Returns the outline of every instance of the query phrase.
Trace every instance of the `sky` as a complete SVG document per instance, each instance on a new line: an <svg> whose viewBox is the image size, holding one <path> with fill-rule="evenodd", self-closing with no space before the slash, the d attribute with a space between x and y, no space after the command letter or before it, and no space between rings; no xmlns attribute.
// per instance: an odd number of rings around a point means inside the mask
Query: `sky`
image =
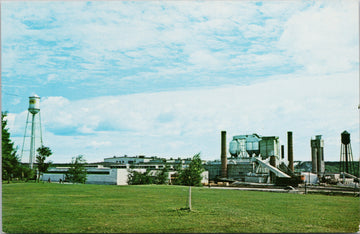
<svg viewBox="0 0 360 234"><path fill-rule="evenodd" d="M100 162L106 157L143 155L170 158L186 158L200 152L202 159L209 160L220 159L220 147L221 131L227 131L227 142L231 142L232 136L256 133L263 136L278 136L287 153L287 131L293 131L294 160L311 161L310 140L317 135L323 136L325 161L338 161L340 157L340 134L345 130L350 133L354 159L359 160L359 2L354 0L302 1L298 0L264 1L227 1L64 1L17 2L3 1L1 7L1 109L8 112L8 126L12 139L18 147L20 157L27 118L28 97L35 94L41 96L40 107L43 143L54 152L50 159L54 162L70 162L73 156L83 155L88 162ZM22 161L27 163L28 155L23 154ZM26 136L25 150L30 147Z"/></svg>

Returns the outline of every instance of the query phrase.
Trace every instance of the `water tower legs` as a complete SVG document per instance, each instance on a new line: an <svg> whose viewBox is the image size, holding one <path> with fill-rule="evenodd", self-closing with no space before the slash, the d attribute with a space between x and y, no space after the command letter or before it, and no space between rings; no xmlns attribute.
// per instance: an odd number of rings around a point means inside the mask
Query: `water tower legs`
<svg viewBox="0 0 360 234"><path fill-rule="evenodd" d="M34 159L35 153L35 114L32 114L32 120L31 137L30 150L29 161L29 165L32 170L33 168Z"/></svg>

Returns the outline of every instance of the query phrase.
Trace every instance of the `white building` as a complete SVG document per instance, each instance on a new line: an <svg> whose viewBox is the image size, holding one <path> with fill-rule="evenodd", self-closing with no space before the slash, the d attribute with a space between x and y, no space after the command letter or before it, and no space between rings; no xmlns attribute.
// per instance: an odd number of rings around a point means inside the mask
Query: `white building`
<svg viewBox="0 0 360 234"><path fill-rule="evenodd" d="M153 158L146 157L141 155L139 156L134 157L130 157L125 155L120 157L115 156L108 158L104 158L104 162L107 163L111 163L126 164L130 164L145 163L150 162Z"/></svg>

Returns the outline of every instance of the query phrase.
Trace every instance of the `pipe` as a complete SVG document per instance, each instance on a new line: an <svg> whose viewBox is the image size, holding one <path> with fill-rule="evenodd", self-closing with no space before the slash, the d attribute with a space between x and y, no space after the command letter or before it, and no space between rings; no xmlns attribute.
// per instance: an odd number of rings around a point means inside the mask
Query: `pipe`
<svg viewBox="0 0 360 234"><path fill-rule="evenodd" d="M317 154L317 149L316 140L311 140L311 151L312 167L312 173L317 174L318 172Z"/></svg>
<svg viewBox="0 0 360 234"><path fill-rule="evenodd" d="M276 168L276 157L274 156L270 156L270 165ZM271 171L270 172L270 179L272 183L275 183L276 177L275 173Z"/></svg>
<svg viewBox="0 0 360 234"><path fill-rule="evenodd" d="M317 171L318 175L322 175L324 173L324 169L323 154L323 147L322 140L318 140L317 158Z"/></svg>
<svg viewBox="0 0 360 234"><path fill-rule="evenodd" d="M284 145L281 145L281 159L284 159Z"/></svg>
<svg viewBox="0 0 360 234"><path fill-rule="evenodd" d="M221 177L226 178L227 178L227 165L226 148L226 131L221 131Z"/></svg>
<svg viewBox="0 0 360 234"><path fill-rule="evenodd" d="M287 134L287 138L288 152L288 156L289 166L288 166L292 172L294 172L294 168L293 153L293 135L291 131L288 131Z"/></svg>

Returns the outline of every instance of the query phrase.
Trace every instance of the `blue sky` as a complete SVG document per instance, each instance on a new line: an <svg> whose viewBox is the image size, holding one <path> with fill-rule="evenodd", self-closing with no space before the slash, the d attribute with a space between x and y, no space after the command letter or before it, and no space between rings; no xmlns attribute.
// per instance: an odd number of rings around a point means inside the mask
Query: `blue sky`
<svg viewBox="0 0 360 234"><path fill-rule="evenodd" d="M359 101L359 64L358 1L294 1L155 1L3 2L1 6L2 110L9 112L9 127L14 141L21 148L26 120L28 97L33 94L41 95L41 113L44 143L53 150L52 160L56 162L69 162L74 155L83 154L89 162L101 161L105 157L144 154L148 156L175 157L189 157L200 151L204 159L218 159L220 155L220 130L227 130L229 142L233 135L254 133L279 136L281 143L286 145L286 131L293 131L295 160L310 160L310 138L322 134L325 142L325 160L331 161L339 159L341 131L347 130L351 133L354 157L358 159L359 131L359 114L357 108Z"/></svg>

